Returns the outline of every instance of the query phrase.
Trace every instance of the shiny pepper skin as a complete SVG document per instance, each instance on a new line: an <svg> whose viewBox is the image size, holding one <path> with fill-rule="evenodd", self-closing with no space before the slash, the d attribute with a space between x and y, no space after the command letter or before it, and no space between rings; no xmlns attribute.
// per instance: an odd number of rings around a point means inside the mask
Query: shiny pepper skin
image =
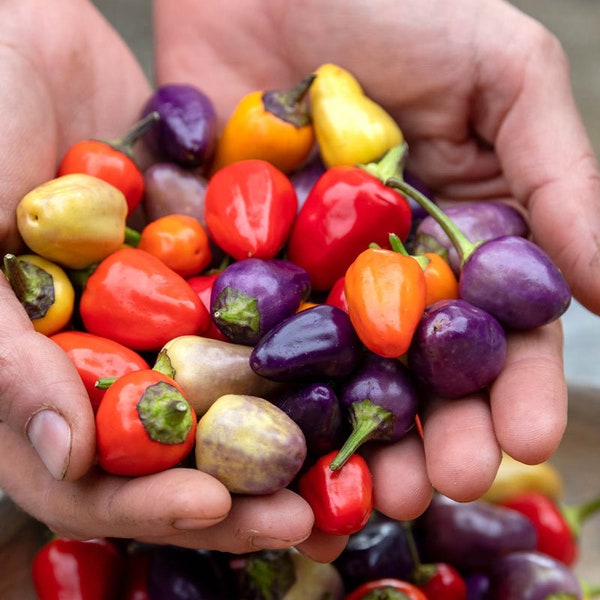
<svg viewBox="0 0 600 600"><path fill-rule="evenodd" d="M350 319L360 339L372 352L388 358L396 358L402 356L409 348L414 333L423 315L427 293L424 273L418 262L411 257L395 251L378 248L369 248L361 253L347 270L345 278L345 293Z"/></svg>
<svg viewBox="0 0 600 600"><path fill-rule="evenodd" d="M359 454L353 454L341 469L335 471L331 470L329 465L338 453L336 449L319 458L302 476L299 481L299 494L311 505L315 518L315 527L326 533L334 535L347 535L357 532L366 524L373 510L373 491L371 474L365 461Z"/></svg>
<svg viewBox="0 0 600 600"><path fill-rule="evenodd" d="M394 578L382 578L363 583L346 596L344 600L431 600L416 586L409 582ZM442 600L441 597L435 600Z"/></svg>
<svg viewBox="0 0 600 600"><path fill-rule="evenodd" d="M151 351L160 349L167 341L180 335L197 334L207 328L210 322L210 316L197 294L183 278L169 268L159 259L140 249L134 248L121 248L102 261L88 278L81 296L79 308L85 331L111 339L137 351Z"/></svg>
<svg viewBox="0 0 600 600"><path fill-rule="evenodd" d="M405 240L410 232L412 215L410 207L405 197L387 187L376 177L362 168L353 166L339 166L327 170L318 180L309 193L291 229L288 245L288 258L309 272L313 289L320 291L329 290L344 273L357 255L374 243L382 247L388 247L389 232L394 232L401 240Z"/></svg>
<svg viewBox="0 0 600 600"><path fill-rule="evenodd" d="M32 564L32 580L38 600L113 600L118 597L123 574L124 558L116 545L108 539L80 540L56 537L45 544L35 555Z"/></svg>
<svg viewBox="0 0 600 600"><path fill-rule="evenodd" d="M467 586L465 581L459 572L450 563L437 563L429 565L422 565L426 569L431 567L429 574L416 581L417 585L425 594L428 600L467 600ZM425 575L425 571L421 571L421 575Z"/></svg>

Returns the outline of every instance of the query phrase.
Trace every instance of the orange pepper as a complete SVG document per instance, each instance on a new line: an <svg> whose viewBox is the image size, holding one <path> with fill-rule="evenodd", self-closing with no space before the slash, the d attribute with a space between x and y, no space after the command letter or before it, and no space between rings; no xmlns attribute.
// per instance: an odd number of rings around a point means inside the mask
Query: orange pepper
<svg viewBox="0 0 600 600"><path fill-rule="evenodd" d="M382 356L396 358L404 354L410 345L414 333L424 312L427 292L425 275L419 262L412 257L401 252L375 247L371 247L358 255L347 271L345 277L345 291L350 319L359 337L368 349Z"/></svg>
<svg viewBox="0 0 600 600"><path fill-rule="evenodd" d="M141 232L137 247L160 259L166 265L184 278L199 274L209 265L212 259L212 252L207 232L201 222L192 216L181 214L170 214L159 218L147 224Z"/></svg>
<svg viewBox="0 0 600 600"><path fill-rule="evenodd" d="M253 91L242 98L225 125L218 140L215 154L211 168L211 174L231 163L247 159L261 159L269 162L285 173L289 173L297 168L305 161L314 144L315 136L310 113L306 105L302 101L315 76L311 74L300 81L295 87L288 91Z"/></svg>
<svg viewBox="0 0 600 600"><path fill-rule="evenodd" d="M427 293L426 298L426 305L429 305L439 300L448 299L454 299L458 298L458 281L452 269L449 264L441 255L434 253L427 253L423 255L428 260L423 268L426 282Z"/></svg>

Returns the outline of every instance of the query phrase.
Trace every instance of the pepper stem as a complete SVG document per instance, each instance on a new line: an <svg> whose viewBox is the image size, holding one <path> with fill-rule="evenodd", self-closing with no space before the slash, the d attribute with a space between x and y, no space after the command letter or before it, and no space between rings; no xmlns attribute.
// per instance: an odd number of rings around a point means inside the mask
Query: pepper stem
<svg viewBox="0 0 600 600"><path fill-rule="evenodd" d="M449 217L444 213L442 209L418 190L400 178L392 177L385 181L386 185L401 192L414 200L431 215L442 228L456 249L461 261L461 266L465 264L468 259L478 246L480 244L474 244L469 240Z"/></svg>
<svg viewBox="0 0 600 600"><path fill-rule="evenodd" d="M134 229L129 226L125 226L125 232L124 243L135 248L139 245L141 234L140 232Z"/></svg>
<svg viewBox="0 0 600 600"><path fill-rule="evenodd" d="M299 83L289 90L268 91L263 93L262 98L264 109L282 120L299 128L308 125L312 122L311 114L306 105L302 101L316 77L316 74L310 74L302 79Z"/></svg>
<svg viewBox="0 0 600 600"><path fill-rule="evenodd" d="M578 539L581 534L581 530L584 522L600 509L600 497L597 497L588 502L574 506L570 506L562 505L561 510L574 536Z"/></svg>
<svg viewBox="0 0 600 600"><path fill-rule="evenodd" d="M104 141L113 148L125 154L131 158L133 158L133 146L136 141L149 130L160 117L158 111L154 111L149 113L135 124L122 137L112 140Z"/></svg>
<svg viewBox="0 0 600 600"><path fill-rule="evenodd" d="M376 161L356 166L366 171L384 183L389 179L396 178L403 180L403 174L408 153L408 144L403 140L401 143L391 148L380 158Z"/></svg>
<svg viewBox="0 0 600 600"><path fill-rule="evenodd" d="M343 466L362 444L368 441L385 429L388 424L394 420L394 415L390 412L367 398L366 399L353 403L350 408L350 417L352 425L352 431L341 448L338 452L329 466L332 471L336 471L342 468ZM378 439L383 439L379 434Z"/></svg>

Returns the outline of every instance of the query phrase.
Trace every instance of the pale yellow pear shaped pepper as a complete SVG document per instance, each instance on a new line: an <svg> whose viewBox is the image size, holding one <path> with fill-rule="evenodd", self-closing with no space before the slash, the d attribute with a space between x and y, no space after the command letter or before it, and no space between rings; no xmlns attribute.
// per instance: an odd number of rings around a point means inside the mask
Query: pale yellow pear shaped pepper
<svg viewBox="0 0 600 600"><path fill-rule="evenodd" d="M390 149L403 141L403 135L398 125L389 113L365 94L360 84L350 72L335 64L327 63L320 66L315 72L316 76L309 91L309 96L315 134L323 162L328 167L343 165L365 164L374 161Z"/></svg>
<svg viewBox="0 0 600 600"><path fill-rule="evenodd" d="M83 269L101 260L119 248L124 242L128 208L124 194L114 186L96 177L85 174L70 174L55 178L36 187L23 197L16 208L17 226L23 241L33 252L64 267L72 269Z"/></svg>

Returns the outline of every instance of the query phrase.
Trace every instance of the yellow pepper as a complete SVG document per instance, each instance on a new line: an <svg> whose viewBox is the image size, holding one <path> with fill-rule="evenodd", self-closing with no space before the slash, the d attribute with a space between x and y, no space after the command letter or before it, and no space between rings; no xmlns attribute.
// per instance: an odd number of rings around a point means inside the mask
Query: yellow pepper
<svg viewBox="0 0 600 600"><path fill-rule="evenodd" d="M365 164L376 160L389 150L403 141L403 135L395 120L381 106L365 95L361 86L352 74L337 65L327 63L320 66L316 71L316 78L309 91L313 126L323 162L328 167L347 165Z"/></svg>
<svg viewBox="0 0 600 600"><path fill-rule="evenodd" d="M504 453L496 476L491 486L484 495L484 499L494 503L500 503L523 492L536 491L556 500L560 499L563 493L563 481L559 471L548 461L534 465L530 465L522 463Z"/></svg>
<svg viewBox="0 0 600 600"><path fill-rule="evenodd" d="M315 77L311 74L300 81L295 87L288 91L253 91L242 98L227 121L220 135L211 167L212 173L231 163L247 159L261 159L269 162L285 173L289 173L297 168L305 161L314 145L315 137L310 112L303 100Z"/></svg>
<svg viewBox="0 0 600 600"><path fill-rule="evenodd" d="M58 265L40 256L33 254L26 254L16 257L10 253L4 256L4 271L16 295L28 314L36 331L49 336L62 330L70 323L73 314L75 297L74 288L65 271Z"/></svg>
<svg viewBox="0 0 600 600"><path fill-rule="evenodd" d="M85 174L70 174L53 179L38 186L23 197L17 206L16 213L19 233L32 252L69 269L83 269L101 260L119 248L125 239L125 227L128 208L124 194L112 185L96 177Z"/></svg>

